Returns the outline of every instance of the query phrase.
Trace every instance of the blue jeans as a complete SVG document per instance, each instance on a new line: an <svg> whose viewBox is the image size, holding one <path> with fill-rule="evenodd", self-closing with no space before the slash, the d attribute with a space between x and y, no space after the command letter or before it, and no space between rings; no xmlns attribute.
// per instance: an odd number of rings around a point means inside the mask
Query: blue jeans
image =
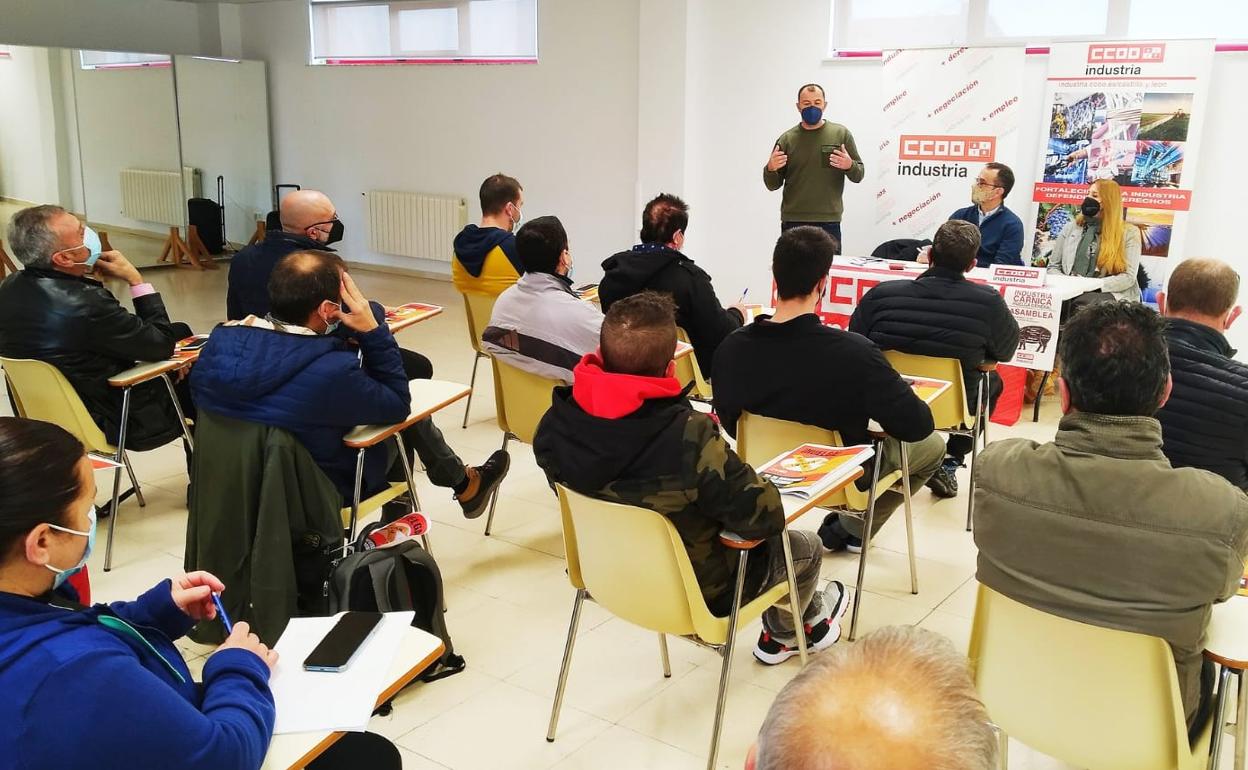
<svg viewBox="0 0 1248 770"><path fill-rule="evenodd" d="M842 241L841 226L841 222L811 222L789 221L782 221L782 232L795 227L804 226L811 226L820 228L834 238L836 245L836 249L835 253L839 255L842 251L841 247Z"/></svg>

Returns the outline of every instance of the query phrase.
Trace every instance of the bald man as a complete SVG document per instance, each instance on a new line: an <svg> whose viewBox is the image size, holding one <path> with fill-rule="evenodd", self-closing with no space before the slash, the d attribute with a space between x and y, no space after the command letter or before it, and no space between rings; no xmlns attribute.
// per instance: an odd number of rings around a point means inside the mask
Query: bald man
<svg viewBox="0 0 1248 770"><path fill-rule="evenodd" d="M772 705L745 762L745 770L864 770L887 767L891 770L991 770L997 766L998 739L970 679L967 661L944 636L914 626L883 627L851 645L840 645L814 659L783 688Z"/></svg>
<svg viewBox="0 0 1248 770"><path fill-rule="evenodd" d="M263 319L269 312L268 281L275 265L288 254L303 250L317 250L334 251L328 246L341 240L345 228L337 216L335 206L325 194L312 190L300 190L288 194L281 201L279 209L281 229L268 231L263 241L240 250L231 261L227 294L227 319L240 320L251 314Z"/></svg>

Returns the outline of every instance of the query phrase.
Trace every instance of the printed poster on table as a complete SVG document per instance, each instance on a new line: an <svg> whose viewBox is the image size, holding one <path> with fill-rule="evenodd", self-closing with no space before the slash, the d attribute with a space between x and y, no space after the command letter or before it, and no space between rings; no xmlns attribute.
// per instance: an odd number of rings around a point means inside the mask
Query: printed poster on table
<svg viewBox="0 0 1248 770"><path fill-rule="evenodd" d="M971 205L971 188L983 163L998 161L1015 167L1019 144L1019 121L1025 48L896 49L884 52L882 68L882 137L879 147L876 232L881 242L898 238L930 239L938 226L956 210Z"/></svg>
<svg viewBox="0 0 1248 770"><path fill-rule="evenodd" d="M1044 371L1052 370L1057 348L1061 301L1055 290L1045 287L1035 288L987 284L1001 292L1007 306L1020 326L1020 342L1013 360L1004 363L1022 368ZM834 264L829 272L826 293L816 309L824 323L847 330L852 315L865 294L882 282L893 280L914 280L925 270L925 266L908 263L901 269L891 269L885 261L866 258L850 258L849 263ZM979 283L988 283L973 274L967 279Z"/></svg>
<svg viewBox="0 0 1248 770"><path fill-rule="evenodd" d="M1031 253L1032 264L1047 264L1056 238L1073 222L1090 184L1100 179L1113 179L1121 186L1127 224L1141 231L1142 263L1155 290L1165 283L1168 257L1182 258L1195 174L1199 139L1207 110L1206 98L1214 51L1213 40L1055 43L1051 48L1044 109L1042 177L1034 186L1032 220L1036 228Z"/></svg>

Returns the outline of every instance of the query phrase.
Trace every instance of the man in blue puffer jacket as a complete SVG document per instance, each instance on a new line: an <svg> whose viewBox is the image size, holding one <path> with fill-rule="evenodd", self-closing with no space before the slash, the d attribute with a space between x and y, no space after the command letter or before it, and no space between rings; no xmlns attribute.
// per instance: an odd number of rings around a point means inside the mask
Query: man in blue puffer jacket
<svg viewBox="0 0 1248 770"><path fill-rule="evenodd" d="M409 414L410 392L399 349L385 322L382 310L364 298L335 253L303 250L284 257L275 267L269 282L271 312L264 318L252 316L217 327L203 350L190 379L197 407L222 416L284 428L297 437L347 501L353 493L356 452L343 444L343 438L355 425L401 423ZM466 467L428 418L403 431L404 441L417 450L431 483L452 489L467 518L479 517L509 467L508 454L496 451L481 467ZM387 469L394 459L387 443L366 449L362 493L365 497L385 487ZM346 339L331 333L341 324L353 333Z"/></svg>

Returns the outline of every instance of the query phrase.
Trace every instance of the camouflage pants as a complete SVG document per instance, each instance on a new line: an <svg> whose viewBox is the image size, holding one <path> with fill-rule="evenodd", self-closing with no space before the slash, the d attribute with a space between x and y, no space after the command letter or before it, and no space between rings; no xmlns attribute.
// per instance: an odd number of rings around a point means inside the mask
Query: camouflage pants
<svg viewBox="0 0 1248 770"><path fill-rule="evenodd" d="M799 598L798 606L803 608L803 619L805 623L814 623L826 617L830 609L824 606L822 594L816 590L822 559L822 543L817 534L807 530L789 530L768 540L769 559L767 574L760 590L787 581L787 575L782 544L779 538L787 533L792 551L795 578ZM762 617L763 628L773 637L783 642L794 642L796 637L789 601L787 595L782 602L766 610Z"/></svg>

